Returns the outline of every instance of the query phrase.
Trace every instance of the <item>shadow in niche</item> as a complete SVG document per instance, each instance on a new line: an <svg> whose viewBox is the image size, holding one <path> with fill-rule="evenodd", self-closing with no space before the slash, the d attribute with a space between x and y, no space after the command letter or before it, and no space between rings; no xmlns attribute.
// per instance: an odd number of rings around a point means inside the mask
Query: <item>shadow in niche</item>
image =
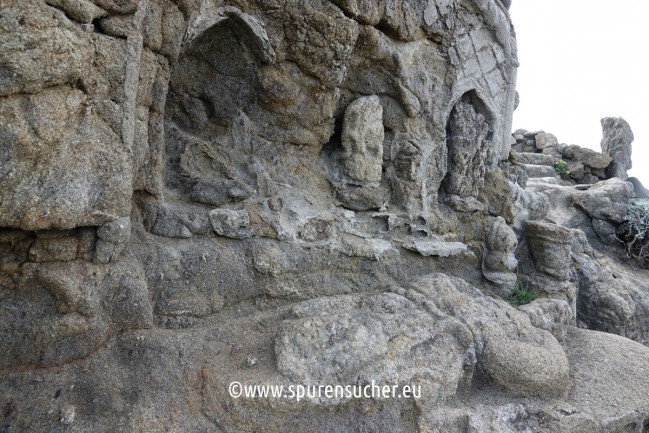
<svg viewBox="0 0 649 433"><path fill-rule="evenodd" d="M342 146L343 115L335 119L334 132L331 136L328 142L323 145L321 149L320 155L324 157L331 157L332 154L341 150Z"/></svg>
<svg viewBox="0 0 649 433"><path fill-rule="evenodd" d="M205 138L227 132L233 120L241 111L245 111L255 103L258 86L257 71L259 64L250 46L253 36L246 34L245 27L238 26L230 18L213 26L192 42L181 56L172 73L167 101L167 118L186 131Z"/></svg>
<svg viewBox="0 0 649 433"><path fill-rule="evenodd" d="M339 183L341 180L342 173L340 165L340 160L342 152L342 142L343 120L343 116L341 115L335 119L334 131L327 143L323 145L320 151L320 158L329 173L329 179Z"/></svg>
<svg viewBox="0 0 649 433"><path fill-rule="evenodd" d="M446 175L442 183L442 189L447 193L462 197L477 196L483 184L486 167L490 166L495 154L493 147L493 129L494 117L491 111L474 90L464 93L453 107L448 118L446 127L447 165Z"/></svg>

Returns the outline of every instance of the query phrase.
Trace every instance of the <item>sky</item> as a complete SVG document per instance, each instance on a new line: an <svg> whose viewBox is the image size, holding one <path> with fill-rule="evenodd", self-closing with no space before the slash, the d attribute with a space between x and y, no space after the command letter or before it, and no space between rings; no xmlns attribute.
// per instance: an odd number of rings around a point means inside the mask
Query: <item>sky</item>
<svg viewBox="0 0 649 433"><path fill-rule="evenodd" d="M602 134L600 119L604 117L623 117L630 125L635 137L632 154L633 168L628 174L638 178L649 189L649 22L649 0L512 0L510 14L517 34L519 61L517 87L520 97L520 105L514 113L513 129L540 130L554 134L561 143L574 144L599 151Z"/></svg>

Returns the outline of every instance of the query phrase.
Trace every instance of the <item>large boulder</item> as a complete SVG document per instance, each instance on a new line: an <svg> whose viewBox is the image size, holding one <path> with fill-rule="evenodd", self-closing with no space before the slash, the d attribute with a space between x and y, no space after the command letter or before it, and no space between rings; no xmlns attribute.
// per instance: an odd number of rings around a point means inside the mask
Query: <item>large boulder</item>
<svg viewBox="0 0 649 433"><path fill-rule="evenodd" d="M564 157L573 160L575 160L594 169L604 169L608 167L612 161L611 157L595 151L575 145L568 145L563 152Z"/></svg>
<svg viewBox="0 0 649 433"><path fill-rule="evenodd" d="M14 227L26 230L67 229L83 226L97 226L129 215L133 190L134 166L130 141L125 136L122 122L128 97L136 98L137 89L125 80L128 58L127 41L87 31L72 18L87 23L106 14L104 10L86 1L23 2L9 1L2 4L0 63L3 70L0 82L0 152L2 163L0 167L0 227Z"/></svg>
<svg viewBox="0 0 649 433"><path fill-rule="evenodd" d="M640 181L640 180L635 177L629 177L628 179L627 177L627 182L631 183L633 185L635 196L636 198L649 199L649 190L646 189Z"/></svg>
<svg viewBox="0 0 649 433"><path fill-rule="evenodd" d="M577 320L581 326L596 330L620 335L634 340L646 345L649 344L649 317L646 313L649 308L649 285L646 280L646 271L626 268L616 260L606 257L593 258L581 255L575 257L577 265L577 282L579 287L577 305Z"/></svg>
<svg viewBox="0 0 649 433"><path fill-rule="evenodd" d="M406 291L403 295L422 304L429 311L434 312L438 310L463 322L472 332L475 344L478 367L499 386L515 394L524 395L562 395L567 387L568 363L564 353L557 341L549 332L533 327L525 315L506 303L483 295L479 290L462 280L439 274L419 279L412 284L412 291Z"/></svg>
<svg viewBox="0 0 649 433"><path fill-rule="evenodd" d="M550 133L541 132L535 135L535 142L537 150L542 151L547 148L550 148L558 146L558 142L557 137Z"/></svg>
<svg viewBox="0 0 649 433"><path fill-rule="evenodd" d="M599 182L586 190L576 192L572 195L572 199L575 206L591 217L610 221L618 224L624 221L626 215L628 210L629 201L634 195L633 185L618 178L613 178L606 181Z"/></svg>
<svg viewBox="0 0 649 433"><path fill-rule="evenodd" d="M293 308L293 316L284 321L280 327L275 346L279 371L295 382L309 384L354 384L359 377L366 382L373 380L391 384L400 384L418 377L428 391L427 401L443 401L470 384L475 374L493 381L498 386L518 395L563 395L568 383L568 363L562 348L549 332L532 327L527 316L505 303L484 296L474 287L461 280L438 274L415 280L409 289L395 288L389 293L364 297L348 296L307 301ZM429 335L436 335L432 342Z"/></svg>
<svg viewBox="0 0 649 433"><path fill-rule="evenodd" d="M282 323L275 344L279 371L294 382L306 385L356 385L360 379L363 384L402 385L418 380L427 396L427 400L442 401L456 394L459 387L470 384L475 357L472 337L468 328L452 317L434 318L411 301L397 293L385 293L369 297L345 296L312 300L299 304L292 309L293 316ZM433 344L430 340L430 335L438 335ZM339 402L335 398L327 404Z"/></svg>

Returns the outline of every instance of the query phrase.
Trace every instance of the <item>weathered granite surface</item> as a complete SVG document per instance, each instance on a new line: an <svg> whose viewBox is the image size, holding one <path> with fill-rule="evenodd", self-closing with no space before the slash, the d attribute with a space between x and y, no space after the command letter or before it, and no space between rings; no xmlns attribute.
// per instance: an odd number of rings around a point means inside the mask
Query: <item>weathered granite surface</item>
<svg viewBox="0 0 649 433"><path fill-rule="evenodd" d="M649 418L649 399L646 394L649 348L617 336L579 329L575 325L620 334L646 344L645 272L619 261L614 248L605 245L633 190L621 180L609 180L585 190L529 180L534 169L543 175L563 153L587 160L588 175L606 177L606 156L567 150L550 133L523 133L513 141L532 155L518 161L511 151L511 119L516 100L516 41L506 2L498 0L426 0L365 2L350 0L7 0L0 4L0 403L0 430L8 432L150 432L351 431L412 432L641 431ZM383 399L237 399L228 394L228 384L361 385L375 379L383 385L421 384L421 398ZM518 309L504 301L521 281L539 288L541 299Z"/></svg>

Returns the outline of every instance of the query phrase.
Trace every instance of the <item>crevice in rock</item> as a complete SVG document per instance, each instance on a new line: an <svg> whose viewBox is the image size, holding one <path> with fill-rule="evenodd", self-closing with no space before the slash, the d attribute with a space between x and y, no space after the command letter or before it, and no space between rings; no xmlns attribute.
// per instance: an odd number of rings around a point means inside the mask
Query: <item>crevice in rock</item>
<svg viewBox="0 0 649 433"><path fill-rule="evenodd" d="M372 26L377 30L382 33L390 39L399 41L403 41L399 34L398 29L393 26L386 20L382 19L376 25Z"/></svg>
<svg viewBox="0 0 649 433"><path fill-rule="evenodd" d="M84 82L80 77L79 79L77 79L73 86L73 88L75 88L79 90L85 94L88 95L89 91Z"/></svg>
<svg viewBox="0 0 649 433"><path fill-rule="evenodd" d="M370 21L362 19L362 17L356 16L334 2L330 1L330 3L343 13L346 17L354 21L360 25L367 26L371 26L383 34L390 39L400 41L404 41L399 35L398 29L392 26L386 19L382 19L376 24L372 24Z"/></svg>
<svg viewBox="0 0 649 433"><path fill-rule="evenodd" d="M331 136L328 142L323 145L320 152L320 156L329 159L334 159L333 155L341 150L342 141L343 117L341 115L335 119L334 132Z"/></svg>
<svg viewBox="0 0 649 433"><path fill-rule="evenodd" d="M98 17L98 18L93 19L91 23L93 26L95 34L96 33L104 34L106 33L102 30L100 22L102 17ZM123 38L121 39L125 39L127 38Z"/></svg>

